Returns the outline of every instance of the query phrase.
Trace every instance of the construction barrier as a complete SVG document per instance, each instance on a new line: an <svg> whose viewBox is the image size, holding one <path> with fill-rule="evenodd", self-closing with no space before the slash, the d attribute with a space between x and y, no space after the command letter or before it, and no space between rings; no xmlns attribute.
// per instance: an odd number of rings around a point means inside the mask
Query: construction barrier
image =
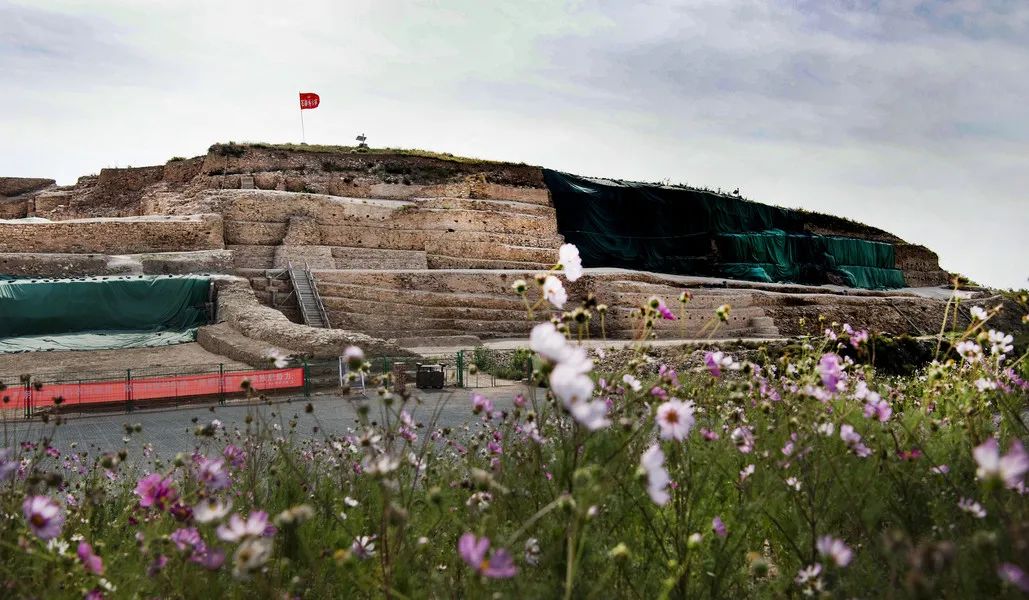
<svg viewBox="0 0 1029 600"><path fill-rule="evenodd" d="M67 407L91 404L126 403L130 404L140 401L208 396L221 396L244 391L244 381L249 382L249 387L258 392L305 387L305 367L272 370L217 371L205 373L150 377L133 377L131 370L126 372L126 377L119 379L41 382L39 389L33 384L16 391L10 388L5 392L23 402L29 414L40 408L54 406L60 397L60 404Z"/></svg>

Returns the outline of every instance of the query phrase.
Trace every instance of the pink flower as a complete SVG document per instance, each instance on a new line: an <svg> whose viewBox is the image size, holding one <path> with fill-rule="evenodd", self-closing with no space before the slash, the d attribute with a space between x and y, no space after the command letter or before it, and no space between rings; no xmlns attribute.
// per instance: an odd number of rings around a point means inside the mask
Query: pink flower
<svg viewBox="0 0 1029 600"><path fill-rule="evenodd" d="M660 430L660 438L665 439L674 439L679 442L687 437L695 422L692 402L684 402L675 398L672 398L660 405L657 410L656 420Z"/></svg>
<svg viewBox="0 0 1029 600"><path fill-rule="evenodd" d="M472 533L464 533L459 540L458 547L459 555L467 564L483 576L496 579L511 578L517 573L517 569L510 554L504 549L498 549L494 551L491 557L487 557L491 541L486 537L478 538Z"/></svg>
<svg viewBox="0 0 1029 600"><path fill-rule="evenodd" d="M732 357L720 351L705 353L705 364L709 371L713 377L719 377L722 373L722 369L731 369L737 366Z"/></svg>
<svg viewBox="0 0 1029 600"><path fill-rule="evenodd" d="M147 574L149 577L153 577L163 569L169 559L163 555L158 555L151 563L148 567Z"/></svg>
<svg viewBox="0 0 1029 600"><path fill-rule="evenodd" d="M737 427L731 432L730 437L740 452L746 454L752 452L754 445L754 437L749 427Z"/></svg>
<svg viewBox="0 0 1029 600"><path fill-rule="evenodd" d="M852 452L858 456L863 458L871 455L871 450L862 443L862 436L856 432L852 426L848 424L842 424L840 427L840 437L847 445Z"/></svg>
<svg viewBox="0 0 1029 600"><path fill-rule="evenodd" d="M140 497L140 506L147 508L152 506L162 510L177 498L177 494L172 487L173 483L172 477L164 478L159 473L154 473L139 480L135 489L136 495Z"/></svg>
<svg viewBox="0 0 1029 600"><path fill-rule="evenodd" d="M834 353L825 353L819 361L819 371L823 385L830 393L835 393L842 390L845 376L842 367L839 356Z"/></svg>
<svg viewBox="0 0 1029 600"><path fill-rule="evenodd" d="M77 554L87 571L97 575L102 575L104 571L103 563L101 558L95 554L90 544L82 540L78 545L77 550Z"/></svg>
<svg viewBox="0 0 1029 600"><path fill-rule="evenodd" d="M202 482L209 490L217 490L224 489L230 486L231 482L228 471L225 467L225 461L221 459L211 460L205 457L201 457L196 470L196 474L198 481Z"/></svg>
<svg viewBox="0 0 1029 600"><path fill-rule="evenodd" d="M724 538L728 535L727 529L724 523L719 516L715 516L712 522L712 529L718 537Z"/></svg>
<svg viewBox="0 0 1029 600"><path fill-rule="evenodd" d="M892 408L888 402L878 397L878 393L876 395L869 397L864 406L864 416L867 418L875 418L881 422L885 422L889 420L892 414Z"/></svg>
<svg viewBox="0 0 1029 600"><path fill-rule="evenodd" d="M665 304L663 300L659 300L657 310L664 320L677 320L677 318L674 314Z"/></svg>
<svg viewBox="0 0 1029 600"><path fill-rule="evenodd" d="M475 392L471 398L473 406L473 413L476 414L484 413L487 418L491 415L494 409L494 405L490 399Z"/></svg>
<svg viewBox="0 0 1029 600"><path fill-rule="evenodd" d="M225 447L223 454L233 467L239 469L244 465L246 458L246 452L239 448L230 444Z"/></svg>
<svg viewBox="0 0 1029 600"><path fill-rule="evenodd" d="M852 552L841 539L834 538L830 536L823 536L817 539L816 546L817 550L821 556L829 558L838 566L845 567L851 562L853 554Z"/></svg>
<svg viewBox="0 0 1029 600"><path fill-rule="evenodd" d="M998 576L1004 581L1016 587L1023 592L1029 593L1029 575L1019 567L1011 563L1002 563L997 570Z"/></svg>
<svg viewBox="0 0 1029 600"><path fill-rule="evenodd" d="M1006 488L1013 489L1019 487L1023 482L1024 475L1029 468L1029 458L1020 440L1016 439L1011 442L1007 453L1001 457L997 440L992 437L973 449L973 455L977 463L977 477L982 480L994 479L1003 481Z"/></svg>
<svg viewBox="0 0 1029 600"><path fill-rule="evenodd" d="M169 539L173 542L180 551L184 551L193 549L198 545L203 544L197 528L180 528L169 535Z"/></svg>
<svg viewBox="0 0 1029 600"><path fill-rule="evenodd" d="M46 496L29 496L23 503L23 513L31 531L42 540L50 540L60 535L64 522L64 518L59 504Z"/></svg>
<svg viewBox="0 0 1029 600"><path fill-rule="evenodd" d="M251 513L245 521L238 513L234 513L229 519L228 523L219 526L216 531L219 538L227 542L235 542L248 537L257 537L269 535L269 529L271 534L274 534L274 528L269 528L267 513L263 511L256 511Z"/></svg>
<svg viewBox="0 0 1029 600"><path fill-rule="evenodd" d="M658 505L665 505L670 498L667 488L671 478L664 466L665 456L659 445L655 444L647 449L641 457L641 467L647 476L647 491L654 503Z"/></svg>

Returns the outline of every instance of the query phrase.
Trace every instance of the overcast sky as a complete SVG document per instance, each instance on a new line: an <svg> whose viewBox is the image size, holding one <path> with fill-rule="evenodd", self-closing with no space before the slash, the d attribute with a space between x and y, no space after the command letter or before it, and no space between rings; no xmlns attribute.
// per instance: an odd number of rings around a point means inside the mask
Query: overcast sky
<svg viewBox="0 0 1029 600"><path fill-rule="evenodd" d="M822 211L867 222L938 251L943 266L994 286L1027 287L1029 259L1029 0L720 0L568 2L538 0L301 0L297 2L149 0L0 2L0 175L52 177L65 184L104 167L159 164L173 156L197 156L215 141L300 141L298 90L318 92L322 107L304 112L308 143L348 144L363 131L373 146L414 147L494 159L522 161L585 175L741 189L746 196L763 202Z"/></svg>

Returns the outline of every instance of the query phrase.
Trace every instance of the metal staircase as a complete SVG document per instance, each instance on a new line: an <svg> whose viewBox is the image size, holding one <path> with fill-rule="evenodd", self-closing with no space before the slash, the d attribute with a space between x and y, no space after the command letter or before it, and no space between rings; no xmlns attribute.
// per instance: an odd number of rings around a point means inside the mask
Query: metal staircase
<svg viewBox="0 0 1029 600"><path fill-rule="evenodd" d="M314 278L308 265L305 260L303 269L294 266L290 260L287 271L296 296L303 320L306 325L313 327L330 329L331 327L324 305L318 291Z"/></svg>

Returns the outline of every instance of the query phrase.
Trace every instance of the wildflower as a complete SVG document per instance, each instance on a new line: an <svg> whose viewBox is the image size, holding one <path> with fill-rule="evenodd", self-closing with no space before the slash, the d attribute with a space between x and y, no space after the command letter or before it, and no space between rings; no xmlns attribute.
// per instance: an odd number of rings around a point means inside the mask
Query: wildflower
<svg viewBox="0 0 1029 600"><path fill-rule="evenodd" d="M158 473L154 473L139 480L134 491L136 495L140 497L140 506L146 508L151 507L155 507L162 510L173 502L177 498L177 494L172 487L174 482L171 477L165 478Z"/></svg>
<svg viewBox="0 0 1029 600"><path fill-rule="evenodd" d="M719 516L715 516L712 522L712 529L717 536L721 538L725 538L728 534L727 529L723 521Z"/></svg>
<svg viewBox="0 0 1029 600"><path fill-rule="evenodd" d="M988 333L988 340L991 344L990 355L996 355L1003 356L1013 350L1013 338L1011 335L992 329Z"/></svg>
<svg viewBox="0 0 1029 600"><path fill-rule="evenodd" d="M977 389L980 393L992 390L996 390L998 386L997 382L993 380L985 378L979 378L974 382Z"/></svg>
<svg viewBox="0 0 1029 600"><path fill-rule="evenodd" d="M862 443L862 436L856 432L852 426L848 424L844 424L840 426L840 438L847 444L848 448L858 456L863 458L871 455L871 450Z"/></svg>
<svg viewBox="0 0 1029 600"><path fill-rule="evenodd" d="M225 466L225 462L221 459L212 460L202 457L196 470L197 479L202 483L210 490L217 490L227 488L231 483L229 475Z"/></svg>
<svg viewBox="0 0 1029 600"><path fill-rule="evenodd" d="M850 343L853 348L858 349L861 345L866 343L869 339L869 334L867 330L862 330L854 332L850 336Z"/></svg>
<svg viewBox="0 0 1029 600"><path fill-rule="evenodd" d="M731 309L730 304L723 304L717 308L715 312L716 316L719 320L723 322L727 322Z"/></svg>
<svg viewBox="0 0 1029 600"><path fill-rule="evenodd" d="M961 498L958 503L958 506L961 510L970 514L976 518L981 519L987 516L986 510L977 502L971 499L965 498Z"/></svg>
<svg viewBox="0 0 1029 600"><path fill-rule="evenodd" d="M78 544L77 551L77 556L83 564L87 571L96 575L102 575L104 571L102 559L94 553L93 549L89 543L83 541Z"/></svg>
<svg viewBox="0 0 1029 600"><path fill-rule="evenodd" d="M755 472L756 468L754 464L748 464L745 468L740 471L739 475L739 479L742 484L746 479L747 479Z"/></svg>
<svg viewBox="0 0 1029 600"><path fill-rule="evenodd" d="M818 578L821 572L822 568L821 564L815 563L805 568L801 569L795 579L795 582L799 585L803 585L813 580Z"/></svg>
<svg viewBox="0 0 1029 600"><path fill-rule="evenodd" d="M818 552L822 557L831 559L838 567L845 567L851 562L853 554L851 549L840 539L828 535L818 538L816 544L816 548Z"/></svg>
<svg viewBox="0 0 1029 600"><path fill-rule="evenodd" d="M998 566L997 573L1001 580L1014 586L1023 592L1029 593L1029 575L1019 567L1011 563L1003 563Z"/></svg>
<svg viewBox="0 0 1029 600"><path fill-rule="evenodd" d="M251 573L259 569L266 564L272 553L272 540L256 538L245 540L237 549L233 557L233 576L239 579L247 579Z"/></svg>
<svg viewBox="0 0 1029 600"><path fill-rule="evenodd" d="M740 452L746 454L752 452L754 445L754 437L749 427L737 427L730 433L730 437Z"/></svg>
<svg viewBox="0 0 1029 600"><path fill-rule="evenodd" d="M931 467L930 471L935 474L944 474L948 473L950 469L948 465L942 464L944 465L939 465Z"/></svg>
<svg viewBox="0 0 1029 600"><path fill-rule="evenodd" d="M660 506L667 503L670 497L666 489L670 480L668 472L663 466L665 457L660 447L656 443L647 449L641 457L641 466L647 478L647 491L653 501Z"/></svg>
<svg viewBox="0 0 1029 600"><path fill-rule="evenodd" d="M544 358L552 362L560 362L566 359L572 351L573 347L569 345L564 335L557 331L556 326L548 321L534 326L530 333L530 348Z"/></svg>
<svg viewBox="0 0 1029 600"><path fill-rule="evenodd" d="M660 430L660 438L665 439L674 439L679 442L687 437L695 422L693 406L692 402L683 402L675 398L671 398L658 407L656 420Z"/></svg>
<svg viewBox="0 0 1029 600"><path fill-rule="evenodd" d="M228 542L236 542L249 537L259 537L267 535L269 531L268 516L266 512L262 511L253 511L245 521L238 513L234 513L226 524L220 525L216 530L219 539Z"/></svg>
<svg viewBox="0 0 1029 600"><path fill-rule="evenodd" d="M472 507L480 511L485 511L490 505L493 499L493 497L491 493L483 491L478 491L471 495L466 502L466 506Z"/></svg>
<svg viewBox="0 0 1029 600"><path fill-rule="evenodd" d="M687 548L693 549L699 547L703 541L703 536L699 532L695 532L687 537Z"/></svg>
<svg viewBox="0 0 1029 600"><path fill-rule="evenodd" d="M370 558L374 556L376 551L375 544L376 535L370 536L360 536L355 539L351 546L351 551L353 555L362 560Z"/></svg>
<svg viewBox="0 0 1029 600"><path fill-rule="evenodd" d="M474 392L471 397L473 408L473 413L476 414L484 413L488 417L492 414L494 406L490 399Z"/></svg>
<svg viewBox="0 0 1029 600"><path fill-rule="evenodd" d="M719 433L708 428L701 428L700 432L703 439L709 442L714 441L720 439Z"/></svg>
<svg viewBox="0 0 1029 600"><path fill-rule="evenodd" d="M527 289L527 282L523 279L516 279L513 283L511 287L517 294L521 295L525 293Z"/></svg>
<svg viewBox="0 0 1029 600"><path fill-rule="evenodd" d="M956 352L969 364L973 364L980 361L983 357L982 348L976 343L970 340L966 340L958 343L955 347Z"/></svg>
<svg viewBox="0 0 1029 600"><path fill-rule="evenodd" d="M720 351L705 353L705 364L709 371L713 377L720 377L722 373L722 369L731 369L736 368L736 364L732 357Z"/></svg>
<svg viewBox="0 0 1029 600"><path fill-rule="evenodd" d="M816 431L820 434L824 436L829 437L833 435L835 431L835 425L831 422L820 423L816 428Z"/></svg>
<svg viewBox="0 0 1029 600"><path fill-rule="evenodd" d="M153 577L157 575L164 567L167 563L168 559L165 555L158 555L150 564L147 569L147 574L149 577Z"/></svg>
<svg viewBox="0 0 1029 600"><path fill-rule="evenodd" d="M786 485L798 492L801 490L802 485L800 481L795 477L791 476L785 480Z"/></svg>
<svg viewBox="0 0 1029 600"><path fill-rule="evenodd" d="M636 378L630 374L626 373L628 374L623 375L622 380L627 386L635 392L639 392L642 388L641 382Z"/></svg>
<svg viewBox="0 0 1029 600"><path fill-rule="evenodd" d="M560 280L556 277L552 275L547 275L544 281L542 291L544 298L552 304L556 309L561 309L567 301L567 294Z"/></svg>
<svg viewBox="0 0 1029 600"><path fill-rule="evenodd" d="M537 538L531 537L526 540L524 547L524 559L526 563L532 566L536 566L539 562L541 551Z"/></svg>
<svg viewBox="0 0 1029 600"><path fill-rule="evenodd" d="M997 440L991 437L980 445L973 449L973 456L978 466L976 476L981 480L1001 480L1008 489L1017 488L1023 481L1024 476L1029 467L1029 459L1020 440L1015 439L1011 443L1007 453L1001 457Z"/></svg>
<svg viewBox="0 0 1029 600"><path fill-rule="evenodd" d="M988 314L986 310L981 307L977 306L971 306L970 309L970 313L972 318L974 322L976 321L983 322L987 320Z"/></svg>
<svg viewBox="0 0 1029 600"><path fill-rule="evenodd" d="M400 465L399 459L388 454L383 453L373 458L366 457L362 462L362 467L366 473L372 476L384 476L396 470Z"/></svg>
<svg viewBox="0 0 1029 600"><path fill-rule="evenodd" d="M46 496L30 496L23 501L23 513L31 531L42 540L47 541L60 535L64 522L64 518L59 504Z"/></svg>
<svg viewBox="0 0 1029 600"><path fill-rule="evenodd" d="M169 535L169 540L173 542L180 551L192 550L194 548L203 543L197 528L180 528Z"/></svg>
<svg viewBox="0 0 1029 600"><path fill-rule="evenodd" d="M664 320L677 320L677 318L671 310L667 307L663 301L659 299L659 302L657 308L658 312Z"/></svg>
<svg viewBox="0 0 1029 600"><path fill-rule="evenodd" d="M873 396L868 398L864 406L864 416L867 418L875 418L881 422L885 422L889 420L892 414L892 408L888 402L880 398L877 393Z"/></svg>
<svg viewBox="0 0 1029 600"><path fill-rule="evenodd" d="M207 523L220 520L227 515L232 506L231 501L224 502L215 498L209 498L198 503L193 509L193 515L195 520L200 523Z"/></svg>
<svg viewBox="0 0 1029 600"><path fill-rule="evenodd" d="M277 349L271 349L264 354L272 363L275 369L283 369L288 366L290 357L284 353Z"/></svg>
<svg viewBox="0 0 1029 600"><path fill-rule="evenodd" d="M579 250L574 244L566 243L559 247L559 264L569 281L574 282L582 276L583 270Z"/></svg>
<svg viewBox="0 0 1029 600"><path fill-rule="evenodd" d="M229 444L224 449L223 454L233 467L239 469L245 464L246 456L245 451L233 445Z"/></svg>
<svg viewBox="0 0 1029 600"><path fill-rule="evenodd" d="M819 372L823 386L831 393L835 393L843 389L843 381L845 377L840 361L840 357L836 354L831 352L823 355L819 362Z"/></svg>
<svg viewBox="0 0 1029 600"><path fill-rule="evenodd" d="M8 448L2 448L0 451L0 482L4 481L12 477L17 471L20 465L20 461L12 458L12 451Z"/></svg>
<svg viewBox="0 0 1029 600"><path fill-rule="evenodd" d="M490 557L486 557L490 546L490 540L486 537L478 538L472 533L464 533L458 541L458 553L467 564L483 576L496 579L501 579L513 577L517 573L517 569L510 554L504 549L496 549Z"/></svg>
<svg viewBox="0 0 1029 600"><path fill-rule="evenodd" d="M351 345L344 349L342 357L344 361L350 369L355 371L360 369L364 363L365 357L363 350L357 346Z"/></svg>

